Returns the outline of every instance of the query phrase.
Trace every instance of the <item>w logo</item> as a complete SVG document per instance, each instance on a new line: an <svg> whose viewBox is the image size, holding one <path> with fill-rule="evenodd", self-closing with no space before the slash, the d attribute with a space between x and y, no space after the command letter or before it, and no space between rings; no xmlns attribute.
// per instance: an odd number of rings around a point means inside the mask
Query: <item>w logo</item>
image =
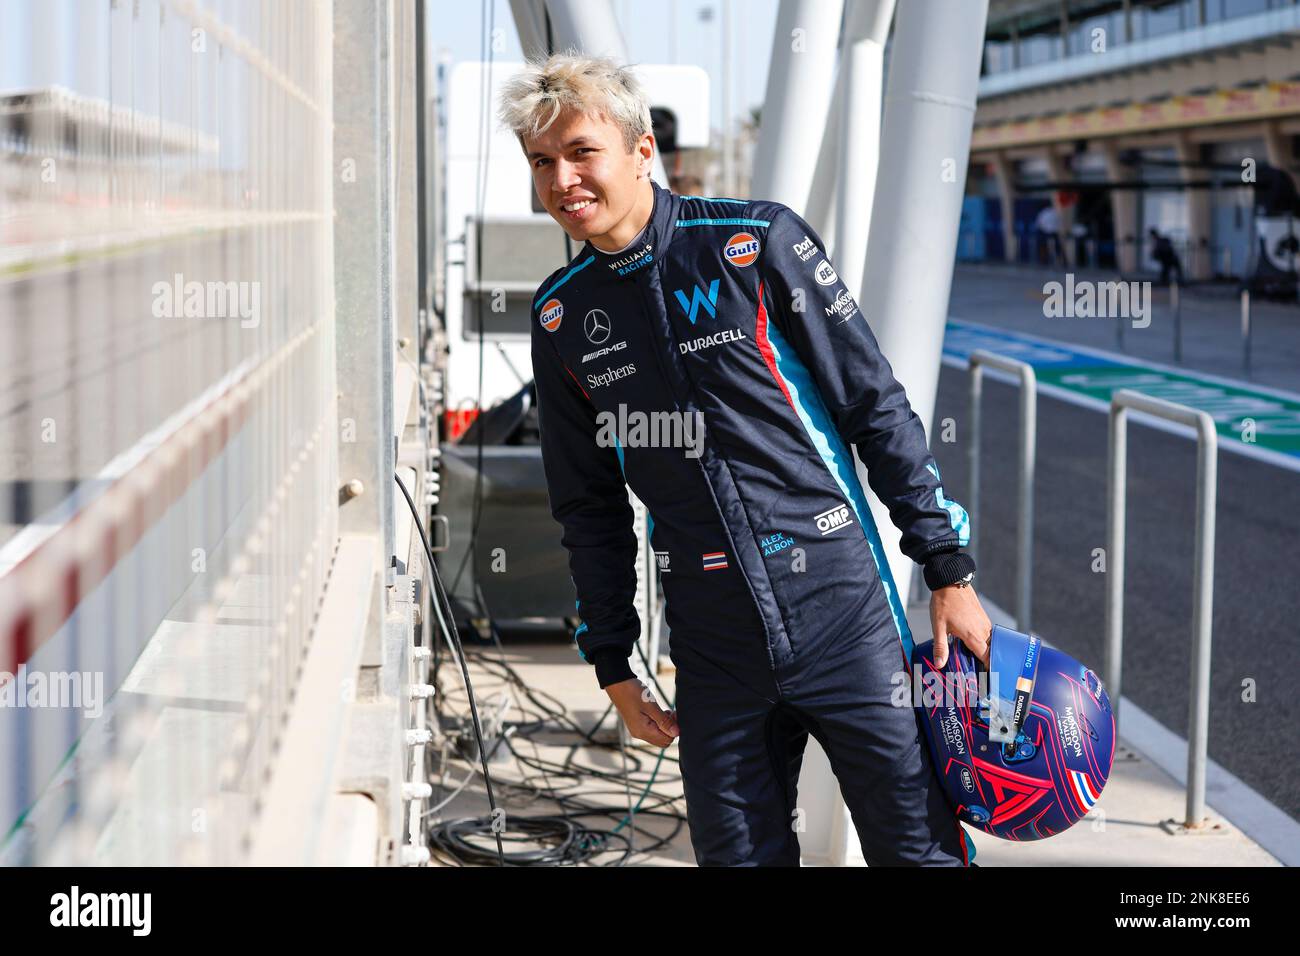
<svg viewBox="0 0 1300 956"><path fill-rule="evenodd" d="M675 297L693 325L696 321L697 310L702 306L712 318L716 318L716 304L720 280L714 278L709 286L707 294L696 284L692 289L692 298L688 301L682 290L674 290Z"/></svg>

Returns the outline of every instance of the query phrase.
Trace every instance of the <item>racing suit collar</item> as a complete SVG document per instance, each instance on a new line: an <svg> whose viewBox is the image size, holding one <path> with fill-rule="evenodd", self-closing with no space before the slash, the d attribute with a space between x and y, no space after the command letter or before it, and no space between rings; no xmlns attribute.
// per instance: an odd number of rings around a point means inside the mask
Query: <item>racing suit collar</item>
<svg viewBox="0 0 1300 956"><path fill-rule="evenodd" d="M589 240L584 243L585 254L594 256L597 263L619 278L635 278L644 273L644 268L659 257L662 249L671 235L676 216L677 198L671 191L650 180L654 195L654 202L650 218L643 230L629 247L617 253L607 253L594 246Z"/></svg>

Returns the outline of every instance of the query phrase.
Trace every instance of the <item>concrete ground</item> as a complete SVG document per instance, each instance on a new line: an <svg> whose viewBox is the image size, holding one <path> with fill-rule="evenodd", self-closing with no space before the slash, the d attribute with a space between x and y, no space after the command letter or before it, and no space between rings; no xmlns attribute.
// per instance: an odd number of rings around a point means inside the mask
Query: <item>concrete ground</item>
<svg viewBox="0 0 1300 956"><path fill-rule="evenodd" d="M977 848L977 862L982 866L1141 866L1208 867L1280 865L1277 859L1230 822L1232 807L1210 804L1213 820L1202 836L1173 835L1161 823L1182 817L1185 790L1176 779L1130 741L1122 737L1110 779L1094 812L1066 833L1042 842L1012 844L968 828ZM593 672L562 639L506 643L504 651L475 649L471 671L481 715L491 714L504 692L515 694L514 707L537 708L507 687L496 666L479 663L485 659L506 661L527 686L546 692L581 728L591 728L605 711L609 700L596 685ZM543 759L558 765L567 761L618 775L623 765L618 750L574 745L581 740L574 731L530 734L528 741L515 740L515 750L532 760ZM520 791L510 791L507 783L540 778L537 771L508 756L490 763L499 805L510 815L550 815L557 807L548 801L525 800ZM621 782L580 776L565 793L601 806L625 810L629 800ZM684 825L667 846L629 856L625 865L662 866L695 865L688 834ZM675 801L661 809L686 813L672 745L653 785L653 792ZM471 784L442 810L440 819L487 814L487 801L477 774ZM445 666L442 677L447 711L467 713L457 672ZM632 789L635 800L659 756L657 749L637 741L632 753L642 768ZM915 639L925 641L928 613L925 603L908 609ZM640 817L639 824L655 834L665 835L673 828L670 820ZM596 739L616 743L614 713L606 718ZM458 758L447 774L455 783L464 779L468 763ZM669 668L658 676L665 692L673 694L673 674ZM514 708L505 715L508 722L524 719L531 715ZM617 856L612 853L593 859L592 864L609 863ZM994 620L1006 621L999 608L988 607ZM645 847L648 835L636 834L637 847ZM596 826L608 828L614 821L590 820ZM445 798L436 787L433 802Z"/></svg>

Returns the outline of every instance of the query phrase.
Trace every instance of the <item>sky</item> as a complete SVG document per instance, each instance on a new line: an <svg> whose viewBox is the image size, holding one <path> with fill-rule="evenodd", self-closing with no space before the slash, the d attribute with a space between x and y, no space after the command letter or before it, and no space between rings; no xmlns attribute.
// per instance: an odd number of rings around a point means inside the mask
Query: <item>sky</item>
<svg viewBox="0 0 1300 956"><path fill-rule="evenodd" d="M165 9L162 0L120 0L115 9L111 0L0 0L0 90L40 88L58 84L90 97L106 99L214 134L221 130L223 162L238 162L243 150L238 110L244 69L236 57L226 64L229 78L218 84L202 59L190 56L188 24L182 18L161 16ZM591 4L609 2L622 28L632 63L696 64L710 74L711 126L722 127L722 4L727 3L732 40L731 117L742 118L763 101L779 0L579 0ZM524 58L508 0L429 0L430 53L454 63L481 59L485 19L490 11L495 17L497 61L520 61ZM257 36L259 23L277 0L202 0L198 3L243 36Z"/></svg>
<svg viewBox="0 0 1300 956"><path fill-rule="evenodd" d="M621 25L632 63L675 63L696 65L708 71L713 101L710 113L712 125L718 127L722 109L721 63L722 59L721 4L729 3L732 38L732 117L742 117L763 101L779 0L609 0ZM500 46L493 59L519 62L523 57L508 0L483 0L452 5L435 0L430 25L433 50L443 50L451 63L481 60L484 12L494 8ZM712 20L702 21L700 11L712 10ZM673 19L677 24L675 57L673 56ZM606 0L581 0L585 3L598 3Z"/></svg>

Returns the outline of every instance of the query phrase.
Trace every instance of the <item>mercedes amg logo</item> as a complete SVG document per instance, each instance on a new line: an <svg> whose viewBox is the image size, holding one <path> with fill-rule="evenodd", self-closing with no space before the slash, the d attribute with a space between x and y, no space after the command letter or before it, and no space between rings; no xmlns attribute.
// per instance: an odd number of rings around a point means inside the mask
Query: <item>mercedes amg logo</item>
<svg viewBox="0 0 1300 956"><path fill-rule="evenodd" d="M593 309L586 316L584 322L585 333L591 343L599 345L606 341L610 335L611 327L610 320L607 314L601 309Z"/></svg>

